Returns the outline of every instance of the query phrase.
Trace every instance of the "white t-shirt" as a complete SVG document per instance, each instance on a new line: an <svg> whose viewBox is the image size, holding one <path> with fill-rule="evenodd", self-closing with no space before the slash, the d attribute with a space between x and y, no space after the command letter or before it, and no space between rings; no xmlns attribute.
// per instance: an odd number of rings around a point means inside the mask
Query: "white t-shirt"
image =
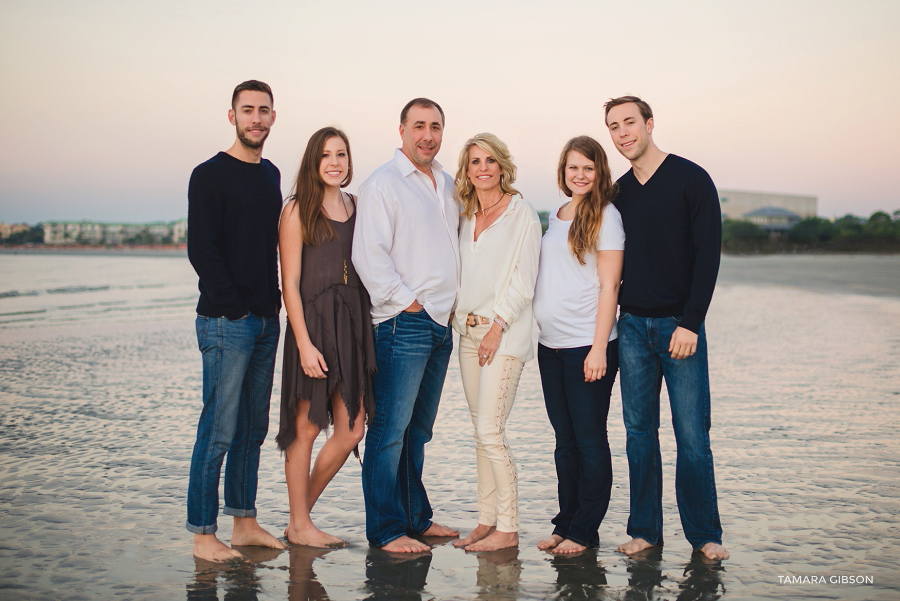
<svg viewBox="0 0 900 601"><path fill-rule="evenodd" d="M585 264L581 265L568 247L568 234L572 221L558 219L558 209L549 214L549 227L542 239L538 275L533 303L535 317L540 329L538 341L545 346L552 348L574 348L593 345L600 287L597 271L597 259L595 254L588 252L584 254ZM617 209L610 203L605 207L597 245L597 250L624 250L625 235L621 217ZM609 340L617 339L617 328L614 320Z"/></svg>

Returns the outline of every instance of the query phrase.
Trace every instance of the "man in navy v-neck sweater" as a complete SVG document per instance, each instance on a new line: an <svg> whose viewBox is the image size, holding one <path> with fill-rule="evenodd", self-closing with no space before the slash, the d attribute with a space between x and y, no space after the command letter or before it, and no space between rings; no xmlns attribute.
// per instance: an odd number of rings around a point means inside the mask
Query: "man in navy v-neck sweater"
<svg viewBox="0 0 900 601"><path fill-rule="evenodd" d="M188 487L186 528L194 534L194 556L217 563L244 556L216 538L221 467L227 455L224 483L224 513L234 517L231 545L255 545L281 549L285 546L257 523L256 495L260 449L266 436L277 345L280 332L277 256L278 226L281 206L280 173L275 166L260 155L275 117L271 88L264 83L252 79L236 86L227 118L237 131L234 145L193 169L188 190L188 257L199 278L200 297L197 308L196 330L203 363L203 401L191 463Z"/></svg>
<svg viewBox="0 0 900 601"><path fill-rule="evenodd" d="M626 531L633 539L617 548L628 555L663 544L662 473L658 436L661 381L666 381L677 445L676 496L684 534L693 547L711 559L727 559L729 554L723 546L710 441L710 396L704 319L715 287L721 247L721 216L717 191L709 175L701 167L681 157L661 151L652 140L653 118L651 107L637 97L627 96L610 100L605 106L607 127L618 151L630 161L633 168L619 179L616 206L622 217L626 236L622 285L620 290L619 351L623 412L626 429L630 484L630 514Z"/></svg>

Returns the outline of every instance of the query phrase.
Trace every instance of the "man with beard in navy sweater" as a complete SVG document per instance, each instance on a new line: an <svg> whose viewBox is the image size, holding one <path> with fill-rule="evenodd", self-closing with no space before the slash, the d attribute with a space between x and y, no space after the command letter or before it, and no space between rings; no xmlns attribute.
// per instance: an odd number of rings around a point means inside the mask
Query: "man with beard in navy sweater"
<svg viewBox="0 0 900 601"><path fill-rule="evenodd" d="M227 454L224 487L224 513L234 517L231 545L285 548L283 544L257 524L255 507L260 449L268 430L268 418L277 344L280 332L279 311L281 307L277 263L278 225L281 207L280 172L271 162L261 157L263 145L275 118L271 88L266 83L250 80L236 86L227 118L236 129L234 145L193 169L188 190L188 256L199 277L200 300L197 307L196 330L203 363L203 405L191 461L188 491L186 528L194 534L194 556L217 563L244 556L216 538L221 465Z"/></svg>
<svg viewBox="0 0 900 601"><path fill-rule="evenodd" d="M663 544L662 472L658 433L661 382L665 378L677 444L676 497L684 533L694 550L711 559L726 559L730 556L723 546L710 441L710 403L707 352L704 322L716 282L721 248L721 216L717 191L709 175L701 167L681 157L661 151L652 140L653 115L649 105L636 96L622 96L605 103L606 123L615 146L633 167L619 179L615 204L621 214L626 235L622 285L620 290L619 351L623 412L626 429L630 485L630 514L626 531L633 539L616 550L631 555Z"/></svg>

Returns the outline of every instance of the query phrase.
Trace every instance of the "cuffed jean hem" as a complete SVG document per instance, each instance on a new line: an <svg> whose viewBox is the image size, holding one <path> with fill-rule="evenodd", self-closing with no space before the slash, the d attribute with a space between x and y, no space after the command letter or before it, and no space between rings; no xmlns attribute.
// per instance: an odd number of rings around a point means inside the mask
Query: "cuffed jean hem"
<svg viewBox="0 0 900 601"><path fill-rule="evenodd" d="M195 526L186 521L185 524L185 528L190 532L197 534L214 534L217 532L218 528L217 524L215 524L204 526Z"/></svg>
<svg viewBox="0 0 900 601"><path fill-rule="evenodd" d="M235 509L225 506L222 512L223 514L235 517L246 518L246 517L253 518L257 517L257 509Z"/></svg>
<svg viewBox="0 0 900 601"><path fill-rule="evenodd" d="M431 528L431 527L434 523L433 520L428 520L427 525L420 531L422 532L407 532L407 535L412 537L423 536L426 531Z"/></svg>

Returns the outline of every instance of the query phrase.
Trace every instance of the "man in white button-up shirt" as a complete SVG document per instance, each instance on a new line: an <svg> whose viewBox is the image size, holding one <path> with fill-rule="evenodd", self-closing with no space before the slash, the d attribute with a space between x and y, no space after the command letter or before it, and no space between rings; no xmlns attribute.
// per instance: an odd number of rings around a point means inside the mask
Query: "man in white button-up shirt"
<svg viewBox="0 0 900 601"><path fill-rule="evenodd" d="M422 97L410 101L401 113L399 129L403 146L395 151L393 159L376 170L360 188L352 261L371 298L378 368L374 383L376 403L375 415L367 433L363 470L363 482L367 519L367 537L371 545L395 552L422 552L430 548L412 536L456 536L459 532L432 522L433 513L422 480L424 444L430 440L452 346L452 336L449 321L458 290L459 272L458 236L459 208L453 198L454 181L434 159L441 146L445 114L437 103Z"/></svg>

